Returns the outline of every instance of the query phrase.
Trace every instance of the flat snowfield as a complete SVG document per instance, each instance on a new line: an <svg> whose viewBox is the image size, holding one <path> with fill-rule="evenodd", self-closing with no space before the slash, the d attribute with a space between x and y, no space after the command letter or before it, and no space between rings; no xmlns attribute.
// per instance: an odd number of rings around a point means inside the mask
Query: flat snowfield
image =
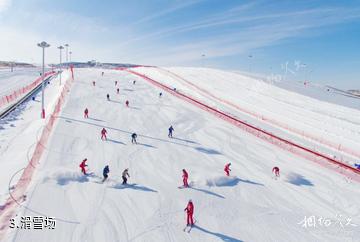
<svg viewBox="0 0 360 242"><path fill-rule="evenodd" d="M39 230L9 229L8 241L60 241L142 241L147 242L202 241L296 242L300 241L349 242L360 241L360 193L359 184L337 173L267 143L218 118L167 93L159 99L160 90L140 78L123 71L106 70L103 77L100 69L75 69L75 80L64 107L55 127L52 136L24 203L18 212L18 216L51 216L56 218L56 229ZM190 232L183 231L186 224L184 208L190 198L194 204L194 216L196 223ZM181 189L183 167L188 171L191 188ZM84 158L88 159L88 171L92 176L82 176L79 165ZM121 175L124 168L129 168L130 177L128 186L121 185ZM109 179L102 184L102 170L106 164L110 167ZM232 162L231 177L225 177L223 169L227 162ZM280 167L281 177L277 180L273 178L271 171L274 166ZM100 140L100 131L104 126L108 132L108 141ZM221 91L237 95L231 86L226 90L226 82L222 82ZM138 135L138 144L132 144L130 135L135 131ZM174 128L174 138L168 138L167 133L171 124ZM85 119L82 114L86 106L89 110L89 118ZM130 103L129 107L124 106L127 99ZM295 116L299 117L300 105ZM110 102L105 98L110 94ZM96 80L96 86L91 85Z"/></svg>
<svg viewBox="0 0 360 242"><path fill-rule="evenodd" d="M40 76L41 70L38 68L16 68L13 73L8 69L0 69L0 97L11 94L12 92L29 84L33 81Z"/></svg>

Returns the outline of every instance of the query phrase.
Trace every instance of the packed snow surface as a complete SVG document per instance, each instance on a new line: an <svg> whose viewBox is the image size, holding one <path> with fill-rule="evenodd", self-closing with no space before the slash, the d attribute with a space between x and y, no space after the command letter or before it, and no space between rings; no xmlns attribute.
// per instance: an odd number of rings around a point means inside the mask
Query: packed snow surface
<svg viewBox="0 0 360 242"><path fill-rule="evenodd" d="M8 241L147 241L256 241L283 242L301 241L352 242L359 241L360 223L360 193L359 184L341 175L263 141L220 119L167 93L159 99L160 90L140 78L123 71L106 70L103 77L100 69L75 69L75 80L53 133L26 199L17 215L35 216L39 215L54 216L57 221L55 230L9 230ZM305 125L355 145L360 141L359 129L360 115L354 115L356 110L322 102L260 83L252 85L254 81L235 74L212 70L177 68L171 70L190 79L216 95L241 105L247 105L258 112L285 118L292 125ZM169 75L156 69L136 69L160 81L164 81L205 101L220 104L198 93L188 86L175 80ZM182 232L186 222L184 209L189 199L193 201L196 224L190 233ZM181 172L184 167L189 173L190 188L178 189L182 182ZM79 165L84 158L88 158L88 176L81 175ZM129 167L129 185L121 185L121 172ZM316 226L307 223L313 218L327 219L332 222L328 227L316 220ZM102 184L102 170L106 164L110 167L109 179ZM275 179L270 172L274 166L280 167L281 178ZM230 177L225 177L223 169L227 162L232 162ZM108 132L108 141L100 140L100 131L104 126ZM173 139L167 137L167 130L171 125L175 128ZM135 131L138 135L138 145L131 143L131 135ZM89 118L85 119L82 114L86 106L89 110ZM237 111L228 106L227 112ZM129 107L124 106L127 99L130 103ZM116 88L120 88L120 94L116 94ZM106 94L110 94L110 102L106 98ZM96 86L91 85L96 80Z"/></svg>

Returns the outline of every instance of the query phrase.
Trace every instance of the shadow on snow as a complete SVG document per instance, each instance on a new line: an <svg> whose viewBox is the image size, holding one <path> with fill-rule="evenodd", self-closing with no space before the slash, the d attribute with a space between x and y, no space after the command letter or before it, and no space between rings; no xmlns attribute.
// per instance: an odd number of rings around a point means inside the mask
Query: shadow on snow
<svg viewBox="0 0 360 242"><path fill-rule="evenodd" d="M220 155L223 154L218 151L213 149L200 147L195 147L195 151L196 150L203 153L214 155Z"/></svg>
<svg viewBox="0 0 360 242"><path fill-rule="evenodd" d="M220 198L225 199L225 197L221 195L211 191L203 189L192 187L188 187L191 189L198 191L203 192L207 194L215 196Z"/></svg>
<svg viewBox="0 0 360 242"><path fill-rule="evenodd" d="M219 233L210 231L204 228L200 227L196 225L194 225L194 228L199 230L200 231L214 236L217 237L223 241L230 242L243 242L243 241L226 235Z"/></svg>
<svg viewBox="0 0 360 242"><path fill-rule="evenodd" d="M153 192L157 193L157 191L147 187L136 184L126 184L124 185L120 183L121 184L117 184L113 186L111 186L111 188L118 189L130 189L143 191L148 192Z"/></svg>
<svg viewBox="0 0 360 242"><path fill-rule="evenodd" d="M294 185L299 186L313 186L313 183L309 180L307 179L303 176L299 174L295 173L291 172L293 173L289 173L289 175L287 177L287 182L288 182Z"/></svg>

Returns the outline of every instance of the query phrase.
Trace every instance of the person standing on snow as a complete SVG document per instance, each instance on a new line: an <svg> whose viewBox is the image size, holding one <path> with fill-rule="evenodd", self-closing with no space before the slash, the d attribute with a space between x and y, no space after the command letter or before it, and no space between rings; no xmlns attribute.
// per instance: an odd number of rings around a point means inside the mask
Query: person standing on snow
<svg viewBox="0 0 360 242"><path fill-rule="evenodd" d="M185 187L189 187L188 183L187 179L188 181L188 174L186 170L184 169L182 170L183 174L182 176L183 180L183 186Z"/></svg>
<svg viewBox="0 0 360 242"><path fill-rule="evenodd" d="M360 169L360 163L358 164L355 163L354 165L359 171Z"/></svg>
<svg viewBox="0 0 360 242"><path fill-rule="evenodd" d="M93 84L94 87L96 83L95 81L92 82Z"/></svg>
<svg viewBox="0 0 360 242"><path fill-rule="evenodd" d="M162 96L162 92L159 93L159 98L163 97Z"/></svg>
<svg viewBox="0 0 360 242"><path fill-rule="evenodd" d="M226 164L224 170L226 174L226 176L230 176L230 174L231 168L230 170L231 163L227 163L229 164Z"/></svg>
<svg viewBox="0 0 360 242"><path fill-rule="evenodd" d="M276 177L280 177L280 172L278 171L280 171L278 167L273 167L272 171L275 175Z"/></svg>
<svg viewBox="0 0 360 242"><path fill-rule="evenodd" d="M106 137L107 133L107 132L105 128L104 127L101 131L101 137L102 141L103 139L107 140L107 135Z"/></svg>
<svg viewBox="0 0 360 242"><path fill-rule="evenodd" d="M123 186L124 185L127 184L127 177L130 178L130 176L128 172L128 168L124 170L122 174L123 183L122 181Z"/></svg>
<svg viewBox="0 0 360 242"><path fill-rule="evenodd" d="M89 112L87 107L84 111L84 118L88 118L88 112Z"/></svg>
<svg viewBox="0 0 360 242"><path fill-rule="evenodd" d="M86 160L87 162L87 158L85 158L81 163L79 166L81 168L81 172L85 175L87 175L85 168L86 166L87 168Z"/></svg>
<svg viewBox="0 0 360 242"><path fill-rule="evenodd" d="M194 225L193 216L194 210L194 206L191 199L190 199L188 203L186 208L183 210L187 212L187 226L191 226Z"/></svg>
<svg viewBox="0 0 360 242"><path fill-rule="evenodd" d="M135 79L133 82L133 85L135 85L136 81Z"/></svg>
<svg viewBox="0 0 360 242"><path fill-rule="evenodd" d="M127 99L125 103L127 108L128 106L129 108L129 101Z"/></svg>
<svg viewBox="0 0 360 242"><path fill-rule="evenodd" d="M107 94L107 100L110 101L110 96L111 95Z"/></svg>
<svg viewBox="0 0 360 242"><path fill-rule="evenodd" d="M110 166L106 165L103 170L103 178L102 182L104 182L108 177L109 171L110 173L109 167Z"/></svg>
<svg viewBox="0 0 360 242"><path fill-rule="evenodd" d="M174 130L174 129L171 125L168 130L169 131L168 136L170 138L172 138L172 133Z"/></svg>
<svg viewBox="0 0 360 242"><path fill-rule="evenodd" d="M137 144L136 137L137 139L137 135L138 134L134 133L130 136L132 137L132 143L135 144L133 143Z"/></svg>
<svg viewBox="0 0 360 242"><path fill-rule="evenodd" d="M116 80L115 82L115 86L116 86L118 82Z"/></svg>
<svg viewBox="0 0 360 242"><path fill-rule="evenodd" d="M119 88L117 88L117 94L119 94Z"/></svg>

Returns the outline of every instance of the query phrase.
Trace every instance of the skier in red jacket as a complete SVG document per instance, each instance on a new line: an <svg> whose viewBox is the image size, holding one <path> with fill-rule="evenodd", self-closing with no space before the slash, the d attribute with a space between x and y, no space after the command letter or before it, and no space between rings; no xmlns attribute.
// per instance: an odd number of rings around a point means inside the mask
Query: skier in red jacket
<svg viewBox="0 0 360 242"><path fill-rule="evenodd" d="M191 199L190 199L188 203L186 208L183 210L187 212L187 226L191 226L190 225L192 226L194 223L193 218L194 206Z"/></svg>
<svg viewBox="0 0 360 242"><path fill-rule="evenodd" d="M188 178L188 174L186 170L184 169L182 170L183 174L182 176L183 178L183 185L184 187L188 187L189 185L188 184L188 180L187 182Z"/></svg>
<svg viewBox="0 0 360 242"><path fill-rule="evenodd" d="M280 177L280 171L278 167L273 167L272 171L275 175L276 177Z"/></svg>
<svg viewBox="0 0 360 242"><path fill-rule="evenodd" d="M230 174L231 168L230 170L231 163L227 163L229 164L226 164L224 170L226 174L226 176L229 176Z"/></svg>
<svg viewBox="0 0 360 242"><path fill-rule="evenodd" d="M79 166L81 168L81 172L85 175L87 175L85 168L87 165L86 163L87 159L86 157L81 163Z"/></svg>
<svg viewBox="0 0 360 242"><path fill-rule="evenodd" d="M88 112L89 112L87 107L84 111L84 118L88 118Z"/></svg>
<svg viewBox="0 0 360 242"><path fill-rule="evenodd" d="M101 137L102 141L103 139L107 140L106 133L107 135L107 132L105 128L104 127L101 131Z"/></svg>

